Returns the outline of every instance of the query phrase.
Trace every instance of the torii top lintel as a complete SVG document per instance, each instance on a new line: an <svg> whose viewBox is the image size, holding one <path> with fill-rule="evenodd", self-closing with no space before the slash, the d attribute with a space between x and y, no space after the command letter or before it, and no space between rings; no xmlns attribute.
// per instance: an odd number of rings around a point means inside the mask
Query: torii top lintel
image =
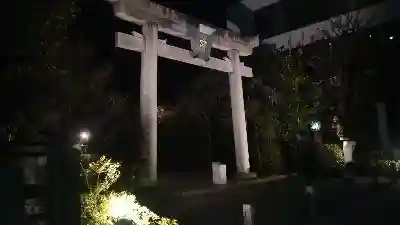
<svg viewBox="0 0 400 225"><path fill-rule="evenodd" d="M141 25L149 22L153 22L157 23L159 27L159 31L185 39L193 40L195 37L190 31L200 26L200 24L215 29L214 35L216 37L212 43L212 47L225 51L234 50L238 50L241 56L247 56L252 54L253 48L259 46L259 40L258 36L249 38L243 38L232 32L226 30L202 23L195 19L171 9L147 0L107 0L113 4L115 14L118 18Z"/></svg>

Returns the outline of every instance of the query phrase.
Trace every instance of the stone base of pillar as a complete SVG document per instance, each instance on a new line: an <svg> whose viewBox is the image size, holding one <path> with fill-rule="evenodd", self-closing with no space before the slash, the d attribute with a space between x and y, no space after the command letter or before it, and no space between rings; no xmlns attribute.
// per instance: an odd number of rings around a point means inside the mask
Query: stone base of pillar
<svg viewBox="0 0 400 225"><path fill-rule="evenodd" d="M253 172L248 172L246 173L242 172L238 172L237 174L236 172L235 179L238 180L246 180L255 179L257 178L257 174Z"/></svg>
<svg viewBox="0 0 400 225"><path fill-rule="evenodd" d="M141 181L140 185L144 187L153 187L157 186L157 182L147 181Z"/></svg>
<svg viewBox="0 0 400 225"><path fill-rule="evenodd" d="M347 163L353 162L353 153L356 145L356 141L345 140L344 139L343 144L344 162Z"/></svg>
<svg viewBox="0 0 400 225"><path fill-rule="evenodd" d="M148 187L156 186L157 185L157 181L153 181L149 178L139 178L139 183L141 186Z"/></svg>

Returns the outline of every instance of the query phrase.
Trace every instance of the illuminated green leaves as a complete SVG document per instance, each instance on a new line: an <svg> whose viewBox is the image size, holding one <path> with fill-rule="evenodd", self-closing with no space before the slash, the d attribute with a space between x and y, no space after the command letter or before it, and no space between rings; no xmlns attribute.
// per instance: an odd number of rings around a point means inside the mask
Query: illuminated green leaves
<svg viewBox="0 0 400 225"><path fill-rule="evenodd" d="M121 165L104 156L96 159L82 155L82 159L81 163L82 169L82 174L86 179L87 191L81 195L82 214L81 216L83 224L88 225L109 225L114 224L121 219L132 222L132 225L177 225L177 221L172 219L161 217L156 214L146 207L141 205L136 199L135 195L125 192L115 192L109 189L117 181L120 176L120 172L119 169Z"/></svg>

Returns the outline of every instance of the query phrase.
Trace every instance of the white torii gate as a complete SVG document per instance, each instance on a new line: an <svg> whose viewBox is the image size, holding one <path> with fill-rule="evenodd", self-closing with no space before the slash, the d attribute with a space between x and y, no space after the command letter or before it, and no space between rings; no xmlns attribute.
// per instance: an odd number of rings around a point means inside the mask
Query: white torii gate
<svg viewBox="0 0 400 225"><path fill-rule="evenodd" d="M252 49L259 44L258 37L244 39L228 31L202 24L184 15L165 7L146 0L109 0L113 4L115 15L121 19L141 25L143 34L133 33L133 35L121 33L116 33L116 45L121 48L141 52L141 72L140 95L141 121L144 134L143 147L148 157L148 178L150 182L157 182L157 62L158 56L207 68L229 73L230 90L233 124L237 172L241 175L248 175L250 168L245 115L242 84L242 76L252 77L252 69L240 63L240 56L247 56L252 54ZM191 41L193 51L188 50L169 45L164 41L157 39L159 31ZM227 52L228 57L223 60L207 56L213 47ZM194 55L201 56L195 59Z"/></svg>

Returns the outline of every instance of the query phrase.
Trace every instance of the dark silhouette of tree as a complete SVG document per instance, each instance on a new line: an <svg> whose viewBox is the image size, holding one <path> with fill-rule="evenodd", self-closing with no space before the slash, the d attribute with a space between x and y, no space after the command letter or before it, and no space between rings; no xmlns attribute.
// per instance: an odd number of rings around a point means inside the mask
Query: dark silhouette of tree
<svg viewBox="0 0 400 225"><path fill-rule="evenodd" d="M93 133L90 148L99 151L113 154L120 158L133 158L135 154L136 144L139 140L140 129L136 120L137 110L132 97L128 94L119 92L115 87L115 79L116 73L113 67L114 35L114 17L111 6L106 1L81 1L77 0L57 1L30 1L15 1L10 10L14 12L16 22L23 21L13 33L8 49L7 64L1 72L0 83L1 88L0 101L4 107L0 117L1 139L3 143L28 143L36 140L39 136L43 136L52 141L58 141L62 144L74 143L78 129L87 128ZM131 151L122 151L128 147Z"/></svg>

